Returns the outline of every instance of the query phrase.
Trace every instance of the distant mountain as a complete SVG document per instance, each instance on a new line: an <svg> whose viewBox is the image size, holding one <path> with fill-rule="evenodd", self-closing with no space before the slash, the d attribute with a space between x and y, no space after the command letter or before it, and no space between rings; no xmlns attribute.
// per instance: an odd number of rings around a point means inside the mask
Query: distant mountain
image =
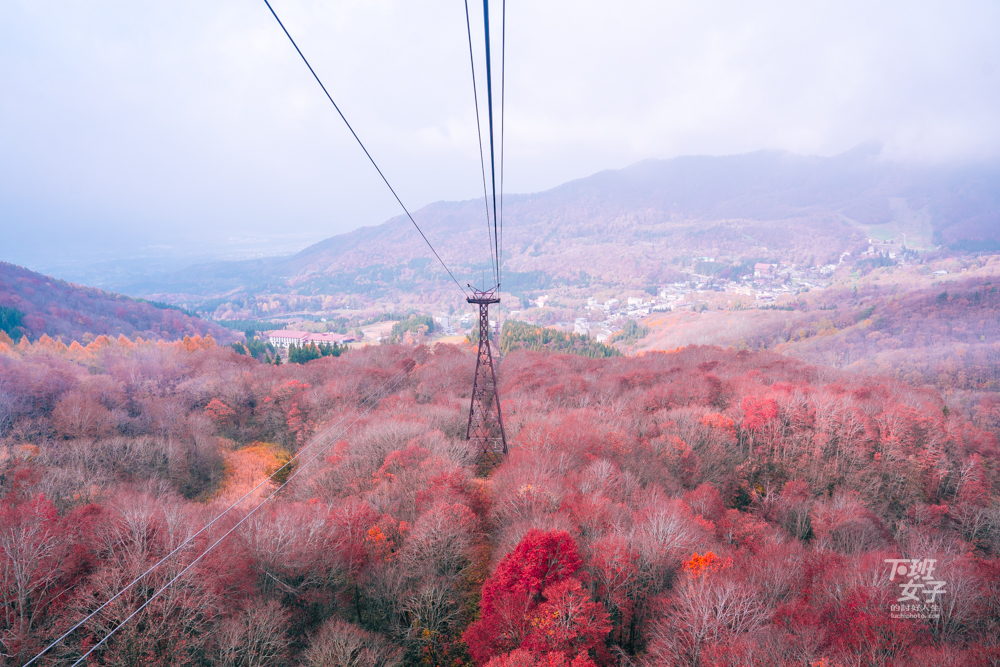
<svg viewBox="0 0 1000 667"><path fill-rule="evenodd" d="M0 326L15 340L26 334L32 341L46 334L65 343L75 340L83 342L88 336L107 335L116 337L121 334L131 337L139 335L147 339L173 340L189 336L210 334L220 342L228 342L233 334L218 325L188 314L166 304L153 303L70 283L40 274L15 265L0 262Z"/></svg>
<svg viewBox="0 0 1000 667"><path fill-rule="evenodd" d="M833 158L811 157L773 151L718 157L699 156L644 161L620 170L608 170L537 194L505 196L504 261L510 290L544 288L553 281L639 286L673 277L672 261L682 256L717 255L782 259L811 264L832 262L844 251L865 248L869 237L894 238L917 250L943 245L966 250L1000 250L1000 166L962 167L913 167L878 159L878 147L865 145ZM129 293L207 297L272 293L305 295L354 294L377 298L393 291L429 290L441 285L444 275L409 222L402 215L375 227L366 227L322 241L291 257L199 265L154 283L132 285ZM484 200L433 203L415 212L415 218L461 281L477 281L488 266Z"/></svg>

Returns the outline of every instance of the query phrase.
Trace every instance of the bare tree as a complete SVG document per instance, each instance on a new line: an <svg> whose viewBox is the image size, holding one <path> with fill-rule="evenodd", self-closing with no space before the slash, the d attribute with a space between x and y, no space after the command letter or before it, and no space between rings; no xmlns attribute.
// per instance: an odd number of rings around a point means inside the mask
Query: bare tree
<svg viewBox="0 0 1000 667"><path fill-rule="evenodd" d="M3 622L0 628L0 644L5 654L10 655L14 648L31 637L40 610L46 600L46 594L56 583L60 574L57 564L60 545L54 510L44 499L37 498L18 506L0 507L0 602L2 606Z"/></svg>
<svg viewBox="0 0 1000 667"><path fill-rule="evenodd" d="M265 602L257 602L242 612L220 623L217 631L219 650L219 663L225 667L279 667L287 663L287 641L285 635L288 624L288 615L277 601L269 600Z"/></svg>
<svg viewBox="0 0 1000 667"><path fill-rule="evenodd" d="M391 646L385 638L338 619L329 619L312 639L310 647L303 653L302 664L307 667L395 667L402 664L401 651Z"/></svg>

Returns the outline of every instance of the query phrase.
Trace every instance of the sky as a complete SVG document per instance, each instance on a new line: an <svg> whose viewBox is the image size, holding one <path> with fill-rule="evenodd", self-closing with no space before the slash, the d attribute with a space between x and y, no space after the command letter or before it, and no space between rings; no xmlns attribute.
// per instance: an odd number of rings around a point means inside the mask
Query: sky
<svg viewBox="0 0 1000 667"><path fill-rule="evenodd" d="M53 271L60 263L86 264L144 252L204 257L287 252L359 226L377 224L402 212L261 0L139 2L120 0L9 0L0 5L0 260ZM644 159L776 149L832 156L863 142L881 141L883 158L926 163L971 162L1000 159L1000 2L726 2L510 0L506 9L505 191L531 192ZM483 196L464 7L458 0L273 0L273 6L401 198L412 211L434 201ZM482 5L470 3L479 90L484 92ZM499 0L493 0L494 62L499 60Z"/></svg>

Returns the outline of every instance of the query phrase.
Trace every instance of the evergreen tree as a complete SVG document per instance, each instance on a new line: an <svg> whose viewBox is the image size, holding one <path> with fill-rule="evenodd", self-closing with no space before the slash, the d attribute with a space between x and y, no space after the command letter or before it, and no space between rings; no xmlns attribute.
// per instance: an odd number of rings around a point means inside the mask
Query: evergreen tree
<svg viewBox="0 0 1000 667"><path fill-rule="evenodd" d="M24 313L17 309L12 307L0 306L0 330L5 332L13 337L16 332L21 326Z"/></svg>

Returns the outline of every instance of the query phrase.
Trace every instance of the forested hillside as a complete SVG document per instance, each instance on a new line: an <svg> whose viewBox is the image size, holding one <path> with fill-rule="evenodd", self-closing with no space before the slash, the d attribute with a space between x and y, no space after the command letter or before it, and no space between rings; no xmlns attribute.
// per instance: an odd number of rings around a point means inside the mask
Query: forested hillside
<svg viewBox="0 0 1000 667"><path fill-rule="evenodd" d="M770 151L728 156L688 156L665 160L647 160L619 170L607 170L539 193L504 195L506 289L515 295L560 285L633 288L680 279L676 262L701 255L758 258L750 262L776 259L802 265L836 263L843 252L867 249L869 237L906 239L907 247L926 251L942 245L959 250L1000 250L1000 168L993 164L964 169L911 167L879 159L877 147L865 146L829 159ZM372 302L450 304L446 275L404 215L381 224L332 237L288 257L198 265L161 280L122 285L124 291L197 306L220 318L251 317L288 312L355 307ZM414 212L414 217L462 283L479 281L490 260L482 238L483 201L436 202Z"/></svg>
<svg viewBox="0 0 1000 667"><path fill-rule="evenodd" d="M771 350L809 362L862 373L892 377L916 387L932 386L941 392L952 409L960 409L978 425L1000 435L1000 343L996 335L1000 328L1000 299L995 278L960 278L946 284L912 287L883 280L858 284L852 289L839 288L804 295L796 306L780 310L670 314L654 318L654 332L643 341L643 349L669 349L692 343L725 345L738 349Z"/></svg>
<svg viewBox="0 0 1000 667"><path fill-rule="evenodd" d="M67 344L75 340L87 343L100 335L141 337L154 339L175 340L188 336L210 334L220 341L229 341L233 335L225 329L167 304L146 301L70 283L36 273L15 265L0 262L0 329L16 340L23 335L35 340L46 334Z"/></svg>
<svg viewBox="0 0 1000 667"><path fill-rule="evenodd" d="M572 333L565 333L551 328L547 328L512 320L504 323L499 340L499 350L505 354L515 350L526 350L571 353L593 358L605 358L621 355L618 350L593 340L588 336Z"/></svg>
<svg viewBox="0 0 1000 667"><path fill-rule="evenodd" d="M234 503L238 506L63 642L38 664L71 662L251 511L274 486L253 487L274 471L291 482L93 655L94 664L247 665L488 665L492 667L621 665L979 665L1000 661L1000 453L996 436L945 410L940 394L883 377L866 377L808 364L775 354L704 347L605 359L512 350L501 364L501 392L511 453L488 477L479 476L464 441L474 352L457 346L375 346L302 364L266 365L204 339L136 343L122 338L66 348L49 341L0 350L0 646L9 664L19 665ZM937 620L892 618L900 586L889 578L885 559L936 559L936 576L946 583ZM284 466L291 455L336 424L324 454L309 466ZM394 377L402 378L375 410L353 423L362 399Z"/></svg>

